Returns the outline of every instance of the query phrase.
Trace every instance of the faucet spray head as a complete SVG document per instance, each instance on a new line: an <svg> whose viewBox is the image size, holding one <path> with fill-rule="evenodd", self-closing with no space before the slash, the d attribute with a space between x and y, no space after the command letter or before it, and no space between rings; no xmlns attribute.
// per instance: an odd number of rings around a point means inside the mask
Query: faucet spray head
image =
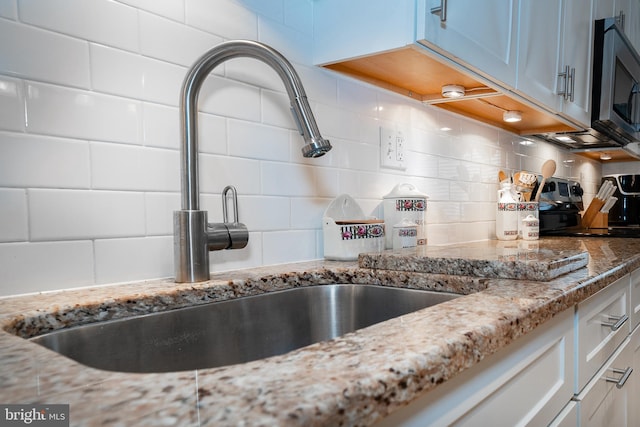
<svg viewBox="0 0 640 427"><path fill-rule="evenodd" d="M307 140L307 144L303 146L302 151L303 156L307 158L314 158L323 156L326 153L331 150L332 147L329 141L320 137L314 137Z"/></svg>

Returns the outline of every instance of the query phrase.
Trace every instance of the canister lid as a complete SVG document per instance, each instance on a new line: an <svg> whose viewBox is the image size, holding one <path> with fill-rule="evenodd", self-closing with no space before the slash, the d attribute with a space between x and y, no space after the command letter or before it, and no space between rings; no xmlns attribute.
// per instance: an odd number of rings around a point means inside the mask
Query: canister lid
<svg viewBox="0 0 640 427"><path fill-rule="evenodd" d="M383 199L400 198L419 198L428 199L429 196L419 191L413 184L407 183L400 183L395 186L387 195L383 196Z"/></svg>

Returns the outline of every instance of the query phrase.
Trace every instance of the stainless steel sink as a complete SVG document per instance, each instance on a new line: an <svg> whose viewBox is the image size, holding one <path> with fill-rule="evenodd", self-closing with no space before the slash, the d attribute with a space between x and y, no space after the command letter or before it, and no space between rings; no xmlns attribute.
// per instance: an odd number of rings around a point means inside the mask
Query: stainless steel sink
<svg viewBox="0 0 640 427"><path fill-rule="evenodd" d="M166 372L216 367L256 360L284 353L314 343L335 338L352 331L455 298L456 294L369 285L336 284L298 288L129 318L74 327L31 338L35 342L88 366L111 371L134 372Z"/></svg>

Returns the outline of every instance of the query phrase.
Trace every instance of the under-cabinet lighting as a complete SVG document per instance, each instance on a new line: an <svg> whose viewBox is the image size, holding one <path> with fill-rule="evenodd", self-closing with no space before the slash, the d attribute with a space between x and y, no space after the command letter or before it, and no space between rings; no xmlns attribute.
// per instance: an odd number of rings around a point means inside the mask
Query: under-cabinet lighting
<svg viewBox="0 0 640 427"><path fill-rule="evenodd" d="M442 86L441 91L442 96L448 98L457 98L465 96L465 89L462 85L448 84Z"/></svg>
<svg viewBox="0 0 640 427"><path fill-rule="evenodd" d="M571 137L567 136L556 136L555 139L562 142L573 142L573 139Z"/></svg>
<svg viewBox="0 0 640 427"><path fill-rule="evenodd" d="M511 123L518 122L522 120L522 114L520 111L508 110L509 111L504 111L503 116L503 121Z"/></svg>
<svg viewBox="0 0 640 427"><path fill-rule="evenodd" d="M601 153L600 155L600 159L603 160L611 160L612 158L612 156L608 153Z"/></svg>

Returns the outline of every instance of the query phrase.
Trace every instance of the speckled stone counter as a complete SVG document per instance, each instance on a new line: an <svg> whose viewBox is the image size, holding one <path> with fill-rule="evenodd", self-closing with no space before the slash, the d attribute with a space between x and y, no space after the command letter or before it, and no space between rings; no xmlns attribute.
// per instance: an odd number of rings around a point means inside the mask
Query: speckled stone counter
<svg viewBox="0 0 640 427"><path fill-rule="evenodd" d="M640 239L574 238L546 238L539 240L537 250L580 250L588 253L588 265L546 282L412 272L396 268L392 270L361 268L355 263L320 261L216 274L208 282L178 285L169 280L115 285L0 299L0 403L70 403L71 426L113 425L118 426L146 425L273 426L368 425L450 379L529 332L562 311L588 297L640 266ZM455 292L465 296L366 328L333 340L319 343L279 356L238 365L173 373L135 374L103 371L84 366L22 338L63 327L251 295L275 290L332 283L365 283ZM415 255L408 251L392 254L397 267ZM529 249L512 256L530 257ZM530 267L536 269L533 258Z"/></svg>

